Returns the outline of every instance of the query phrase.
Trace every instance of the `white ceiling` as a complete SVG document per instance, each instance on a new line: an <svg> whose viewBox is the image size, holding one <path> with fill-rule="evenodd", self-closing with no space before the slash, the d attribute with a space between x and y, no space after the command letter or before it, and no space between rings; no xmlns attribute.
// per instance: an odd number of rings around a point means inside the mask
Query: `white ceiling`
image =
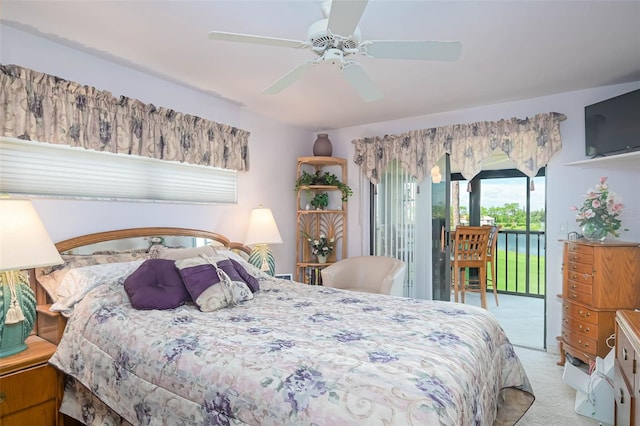
<svg viewBox="0 0 640 426"><path fill-rule="evenodd" d="M464 47L458 62L442 62L356 58L384 93L384 99L373 103L364 103L335 69L328 65L318 66L278 95L262 95L261 91L304 60L315 57L310 50L208 40L208 33L213 30L304 40L309 25L322 18L322 1L139 1L41 1L3 0L1 14L3 23L232 101L251 111L288 124L312 130L331 129L534 97L592 87L640 80L640 1L406 1L370 0L359 24L363 40L427 40L460 41Z"/></svg>

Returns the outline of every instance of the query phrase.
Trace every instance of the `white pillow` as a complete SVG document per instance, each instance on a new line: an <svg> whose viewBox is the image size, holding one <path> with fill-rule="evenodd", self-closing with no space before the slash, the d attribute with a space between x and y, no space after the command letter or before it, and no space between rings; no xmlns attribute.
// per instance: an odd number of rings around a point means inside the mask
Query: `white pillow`
<svg viewBox="0 0 640 426"><path fill-rule="evenodd" d="M206 312L214 311L230 305L234 305L238 303L253 299L253 294L247 285L243 282L227 280L227 282L221 281L218 285L214 285L202 292L196 301L201 311Z"/></svg>
<svg viewBox="0 0 640 426"><path fill-rule="evenodd" d="M50 308L51 311L61 312L68 317L73 311L74 305L81 300L88 292L97 287L104 284L115 281L124 280L136 270L144 261L144 259L130 262L101 264L72 269L65 275L57 290L57 301Z"/></svg>

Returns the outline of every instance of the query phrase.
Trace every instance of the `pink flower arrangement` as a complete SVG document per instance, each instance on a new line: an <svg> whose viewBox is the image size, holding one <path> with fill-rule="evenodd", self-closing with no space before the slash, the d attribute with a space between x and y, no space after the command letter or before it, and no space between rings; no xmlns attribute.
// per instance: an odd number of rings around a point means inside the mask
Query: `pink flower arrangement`
<svg viewBox="0 0 640 426"><path fill-rule="evenodd" d="M621 226L621 220L617 218L622 212L624 206L621 202L622 198L618 195L610 191L606 182L608 177L600 177L600 183L593 189L589 189L581 208L572 205L572 210L577 211L577 220L581 226L590 225L596 226L605 230L607 234L611 234L616 237L620 236L617 231ZM627 231L627 229L622 230Z"/></svg>

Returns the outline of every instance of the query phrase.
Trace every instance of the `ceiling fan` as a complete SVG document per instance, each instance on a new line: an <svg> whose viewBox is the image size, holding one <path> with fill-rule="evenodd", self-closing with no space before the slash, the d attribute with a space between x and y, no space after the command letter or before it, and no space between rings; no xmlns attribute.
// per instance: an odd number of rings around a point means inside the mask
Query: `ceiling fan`
<svg viewBox="0 0 640 426"><path fill-rule="evenodd" d="M309 27L306 40L302 41L297 40L215 31L209 32L209 38L215 40L238 42L295 48L308 48L320 57L304 61L264 90L264 94L276 94L291 85L313 67L323 63L338 65L339 71L365 102L377 101L383 97L383 93L373 82L358 62L347 58L358 53L371 58L394 59L456 61L460 56L462 45L458 42L409 40L405 41L384 40L372 41L363 41L358 24L369 0L334 0L325 2L321 8L325 18L314 23Z"/></svg>

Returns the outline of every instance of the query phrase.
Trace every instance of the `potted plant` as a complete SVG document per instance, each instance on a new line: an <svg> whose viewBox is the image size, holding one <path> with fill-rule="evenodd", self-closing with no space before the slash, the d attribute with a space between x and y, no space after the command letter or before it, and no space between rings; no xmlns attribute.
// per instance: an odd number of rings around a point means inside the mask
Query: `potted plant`
<svg viewBox="0 0 640 426"><path fill-rule="evenodd" d="M328 193L324 192L320 193L316 193L314 197L311 199L310 204L316 209L322 210L326 208L327 207L329 202L329 198Z"/></svg>
<svg viewBox="0 0 640 426"><path fill-rule="evenodd" d="M304 235L307 239L311 248L312 255L316 256L319 263L326 263L327 258L329 254L333 251L335 241L333 237L327 238L324 234L320 234L318 238L313 238L304 232L303 236Z"/></svg>
<svg viewBox="0 0 640 426"><path fill-rule="evenodd" d="M577 211L577 220L581 226L584 238L594 241L603 241L609 233L615 237L620 237L619 230L621 226L621 220L618 218L622 213L624 206L622 203L622 197L610 190L607 183L607 177L601 177L599 184L592 188L588 189L585 200L580 208L572 205L572 210ZM622 231L629 231L625 227Z"/></svg>
<svg viewBox="0 0 640 426"><path fill-rule="evenodd" d="M320 169L312 174L303 170L295 184L294 190L297 191L302 187L307 187L317 185L335 186L341 191L342 195L341 200L346 201L353 193L351 188L340 180L336 175L328 172L321 173ZM310 197L310 189L308 194Z"/></svg>

